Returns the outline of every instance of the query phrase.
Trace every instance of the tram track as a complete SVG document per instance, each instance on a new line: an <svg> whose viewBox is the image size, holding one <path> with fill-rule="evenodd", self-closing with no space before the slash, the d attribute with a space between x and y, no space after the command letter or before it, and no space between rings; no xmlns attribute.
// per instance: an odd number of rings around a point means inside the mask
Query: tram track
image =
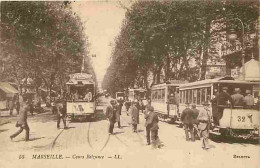
<svg viewBox="0 0 260 168"><path fill-rule="evenodd" d="M91 131L95 131L93 123L91 122L86 122L87 126L83 126L86 128L87 127L86 137L84 138L86 141L88 146L92 149L98 151L102 151L106 148L107 148L111 140L115 140L117 141L125 147L129 147L131 145L125 141L129 141L129 137L133 137L131 139L135 140L137 143L139 140L139 144L142 146L144 146L144 141L143 137L145 137L144 135L139 133L140 132L134 133L130 133L130 130L128 130L128 136L127 138L123 138L119 135L116 134L119 134L127 132L127 129L122 132L114 132L116 133L112 135L108 134L108 136L106 136L104 143L100 143L98 146L92 143L97 141L97 138L95 141L95 134L98 134L96 133L95 133L93 138L93 135L90 133L94 133ZM57 143L64 132L64 130L63 128L54 139L51 144L51 151L53 151L58 143ZM126 124L128 124L128 121L124 118L122 116L121 121L122 121ZM103 138L98 137L98 141L103 140ZM134 135L135 133L137 138L133 138ZM68 122L68 128L71 123ZM107 122L107 129L109 124ZM138 141L137 139L138 137Z"/></svg>

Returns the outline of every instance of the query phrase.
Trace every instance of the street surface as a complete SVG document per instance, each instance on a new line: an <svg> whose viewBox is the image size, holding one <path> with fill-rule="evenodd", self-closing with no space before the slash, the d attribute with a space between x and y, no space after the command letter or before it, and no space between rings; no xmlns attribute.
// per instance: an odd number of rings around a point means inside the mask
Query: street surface
<svg viewBox="0 0 260 168"><path fill-rule="evenodd" d="M25 132L23 132L12 141L8 137L18 129L15 127L16 117L0 117L1 122L0 129L0 168L19 167L70 167L74 166L87 167L136 167L134 168L142 167L157 168L161 167L165 168L176 167L203 167L207 168L234 167L238 168L243 167L255 168L260 167L260 144L218 142L210 141L211 149L207 151L201 149L201 141L189 142L185 141L185 134L183 128L179 128L175 124L171 124L164 121L159 121L159 136L162 146L160 149L154 149L146 145L146 141L144 123L144 116L140 112L140 123L138 126L138 133L132 133L132 128L130 124L130 116L127 116L124 107L121 116L121 123L122 129L118 128L116 122L114 131L115 135L108 135L108 123L103 113L109 101L106 98L102 97L97 108L97 118L95 121L79 122L71 122L67 121L68 129L63 129L63 124L61 121L61 129L57 129L56 124L56 116L49 111L44 113L31 116L29 115L28 121L30 129L30 142L24 142ZM234 156L239 156L244 158L238 158Z"/></svg>

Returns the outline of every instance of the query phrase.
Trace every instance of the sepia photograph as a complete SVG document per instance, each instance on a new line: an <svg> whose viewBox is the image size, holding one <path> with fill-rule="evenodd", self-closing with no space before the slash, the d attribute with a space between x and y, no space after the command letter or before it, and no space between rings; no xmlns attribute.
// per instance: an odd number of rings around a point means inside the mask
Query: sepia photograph
<svg viewBox="0 0 260 168"><path fill-rule="evenodd" d="M0 168L104 168L253 168L260 168L260 40L260 2L256 0L88 0L6 1L0 0Z"/></svg>

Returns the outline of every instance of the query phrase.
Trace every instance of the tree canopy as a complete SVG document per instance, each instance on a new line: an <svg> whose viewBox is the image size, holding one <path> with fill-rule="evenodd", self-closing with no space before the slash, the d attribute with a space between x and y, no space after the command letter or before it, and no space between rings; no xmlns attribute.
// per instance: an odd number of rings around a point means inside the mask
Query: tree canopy
<svg viewBox="0 0 260 168"><path fill-rule="evenodd" d="M44 86L48 88L52 87L62 89L64 88L68 74L82 71L81 70L81 66L84 56L86 71L92 74L95 76L93 69L88 57L88 48L87 37L84 33L84 27L80 19L72 10L69 3L61 2L1 2L1 52L0 56L4 66L4 71L1 72L1 79L16 82L20 85L22 79L29 76L34 79L37 87Z"/></svg>
<svg viewBox="0 0 260 168"><path fill-rule="evenodd" d="M152 75L152 83L160 83L162 80L166 82L172 79L193 81L205 78L207 62L210 60L222 59L218 54L218 47L219 43L224 43L228 29L234 28L237 34L241 34L241 24L231 19L238 18L242 20L246 28L246 32L256 31L255 26L248 26L257 24L259 1L217 1L201 0L199 1L136 1L127 11L122 25L121 32L115 40L115 46L112 55L112 61L104 78L103 87L111 92L135 86L149 88L149 81Z"/></svg>

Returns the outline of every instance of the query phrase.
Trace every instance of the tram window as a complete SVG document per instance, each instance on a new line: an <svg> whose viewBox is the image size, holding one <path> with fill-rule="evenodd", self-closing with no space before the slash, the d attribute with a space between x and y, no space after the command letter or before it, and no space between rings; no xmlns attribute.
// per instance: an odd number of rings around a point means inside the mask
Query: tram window
<svg viewBox="0 0 260 168"><path fill-rule="evenodd" d="M165 89L162 89L162 98L164 101L165 97Z"/></svg>
<svg viewBox="0 0 260 168"><path fill-rule="evenodd" d="M204 102L206 102L206 88L201 88L201 100L202 104Z"/></svg>
<svg viewBox="0 0 260 168"><path fill-rule="evenodd" d="M183 91L180 91L180 103L184 102L182 100Z"/></svg>
<svg viewBox="0 0 260 168"><path fill-rule="evenodd" d="M211 87L207 87L207 91L206 96L207 94L206 98L206 102L209 102L211 98Z"/></svg>
<svg viewBox="0 0 260 168"><path fill-rule="evenodd" d="M189 96L188 97L189 103L192 103L192 90L188 90L189 94L188 93Z"/></svg>
<svg viewBox="0 0 260 168"><path fill-rule="evenodd" d="M155 96L154 94L155 98L154 97L155 101L157 99L158 91L159 90L155 90Z"/></svg>
<svg viewBox="0 0 260 168"><path fill-rule="evenodd" d="M189 102L189 95L188 92L189 94L188 90L185 90L185 103Z"/></svg>
<svg viewBox="0 0 260 168"><path fill-rule="evenodd" d="M160 101L161 97L161 88L160 90L159 88L158 92L157 96L158 94L158 98Z"/></svg>
<svg viewBox="0 0 260 168"><path fill-rule="evenodd" d="M186 97L186 91L184 89L183 94L183 103L185 103Z"/></svg>
<svg viewBox="0 0 260 168"><path fill-rule="evenodd" d="M197 89L197 104L201 104L201 98L200 97L201 95L200 90L202 89Z"/></svg>
<svg viewBox="0 0 260 168"><path fill-rule="evenodd" d="M193 89L193 97L192 95L193 99L193 103L195 103L196 105L197 99L197 90L195 89Z"/></svg>

